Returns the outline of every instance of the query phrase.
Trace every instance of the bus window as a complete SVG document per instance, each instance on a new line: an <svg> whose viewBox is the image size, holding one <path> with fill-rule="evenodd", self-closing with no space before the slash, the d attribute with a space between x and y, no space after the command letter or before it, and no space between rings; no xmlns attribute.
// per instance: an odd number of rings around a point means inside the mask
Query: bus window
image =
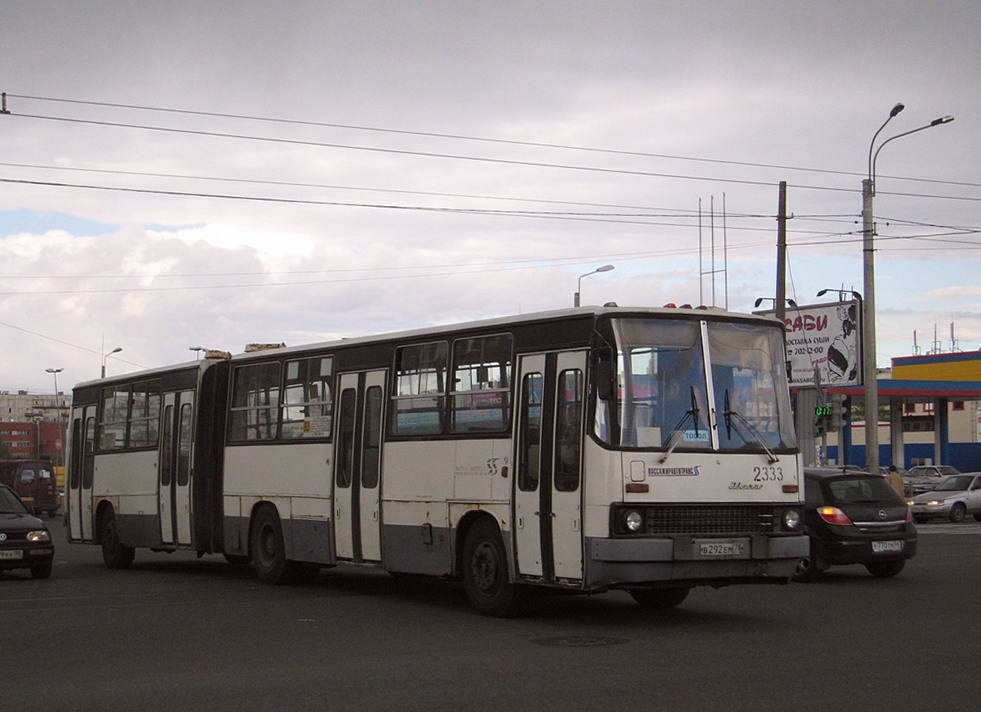
<svg viewBox="0 0 981 712"><path fill-rule="evenodd" d="M353 480L355 445L355 420L357 391L352 388L342 390L340 404L338 441L337 446L339 458L336 475L336 485L341 488L346 488L351 486Z"/></svg>
<svg viewBox="0 0 981 712"><path fill-rule="evenodd" d="M517 485L521 491L537 491L540 478L540 461L542 418L543 376L539 373L530 373L524 376L522 387L522 401L520 431L521 454Z"/></svg>
<svg viewBox="0 0 981 712"><path fill-rule="evenodd" d="M191 463L191 446L193 415L192 404L186 403L180 407L180 419L178 435L177 485L184 487L189 483Z"/></svg>
<svg viewBox="0 0 981 712"><path fill-rule="evenodd" d="M563 371L559 376L556 421L556 440L554 474L555 490L571 492L578 489L581 465L581 428L583 397L583 374L579 369Z"/></svg>
<svg viewBox="0 0 981 712"><path fill-rule="evenodd" d="M69 471L69 481L68 485L69 489L78 489L80 480L80 476L82 465L83 442L82 437L82 422L81 418L74 418L72 422L71 453L71 467Z"/></svg>
<svg viewBox="0 0 981 712"><path fill-rule="evenodd" d="M510 394L512 339L509 334L473 338L459 339L454 343L453 356L453 383L451 391L451 412L450 431L456 433L481 432L499 432L507 429L510 422Z"/></svg>
<svg viewBox="0 0 981 712"><path fill-rule="evenodd" d="M168 405L165 409L163 432L164 444L160 475L160 485L163 487L169 487L171 483L173 470L173 417L174 405Z"/></svg>
<svg viewBox="0 0 981 712"><path fill-rule="evenodd" d="M447 342L437 342L398 348L396 354L396 380L393 401L392 431L394 435L419 435L440 434L442 430L442 415L445 399L447 371Z"/></svg>
<svg viewBox="0 0 981 712"><path fill-rule="evenodd" d="M378 385L367 388L366 397L366 403L362 474L362 487L371 489L377 486L379 479L381 448L382 390Z"/></svg>
<svg viewBox="0 0 981 712"><path fill-rule="evenodd" d="M280 363L275 362L238 367L233 375L231 419L229 438L232 441L249 441L273 439L277 437L277 432L280 397Z"/></svg>
<svg viewBox="0 0 981 712"><path fill-rule="evenodd" d="M720 447L741 450L758 450L761 446L773 448L793 447L796 443L790 417L790 402L783 384L785 380L785 365L784 346L779 333L732 323L711 323L708 327L716 412L720 414L719 425Z"/></svg>
<svg viewBox="0 0 981 712"><path fill-rule="evenodd" d="M333 357L315 357L287 362L280 438L287 439L330 436L332 423L332 401L331 386Z"/></svg>
<svg viewBox="0 0 981 712"><path fill-rule="evenodd" d="M103 389L103 406L101 415L99 449L104 450L120 449L125 447L129 404L129 385L122 385Z"/></svg>
<svg viewBox="0 0 981 712"><path fill-rule="evenodd" d="M83 462L82 489L89 489L93 486L94 470L94 460L91 456L94 454L96 442L96 427L95 418L91 416L86 419L85 428L85 440Z"/></svg>
<svg viewBox="0 0 981 712"><path fill-rule="evenodd" d="M158 381L134 384L132 391L132 402L130 416L130 423L129 446L134 448L145 447L156 447L158 440L158 433L160 413L160 385Z"/></svg>

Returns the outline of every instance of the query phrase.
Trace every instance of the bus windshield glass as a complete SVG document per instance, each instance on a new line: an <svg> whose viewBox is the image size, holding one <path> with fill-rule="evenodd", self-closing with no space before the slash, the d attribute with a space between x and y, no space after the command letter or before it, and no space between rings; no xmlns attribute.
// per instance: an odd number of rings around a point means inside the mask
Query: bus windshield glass
<svg viewBox="0 0 981 712"><path fill-rule="evenodd" d="M604 389L597 389L601 396L596 409L596 432L598 437L612 446L690 451L720 450L762 452L795 447L786 379L782 335L779 328L745 323L657 319L615 319L612 324L616 345L615 385L609 400L603 400Z"/></svg>

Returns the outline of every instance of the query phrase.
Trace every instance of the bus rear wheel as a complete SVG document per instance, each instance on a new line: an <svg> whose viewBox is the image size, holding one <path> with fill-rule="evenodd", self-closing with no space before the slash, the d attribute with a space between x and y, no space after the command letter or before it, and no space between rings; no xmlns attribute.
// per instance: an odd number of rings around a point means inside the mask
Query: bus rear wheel
<svg viewBox="0 0 981 712"><path fill-rule="evenodd" d="M287 563L281 523L276 511L270 507L264 506L256 514L251 531L250 547L252 563L257 576L260 580L274 585L286 583Z"/></svg>
<svg viewBox="0 0 981 712"><path fill-rule="evenodd" d="M511 617L521 612L523 595L518 585L510 581L506 551L498 528L493 521L486 519L476 522L467 535L464 548L463 577L468 597L472 606L482 614L499 617Z"/></svg>
<svg viewBox="0 0 981 712"><path fill-rule="evenodd" d="M102 552L105 565L111 569L128 569L135 558L135 549L123 545L120 539L118 526L113 509L110 507L105 509L100 519L100 536Z"/></svg>

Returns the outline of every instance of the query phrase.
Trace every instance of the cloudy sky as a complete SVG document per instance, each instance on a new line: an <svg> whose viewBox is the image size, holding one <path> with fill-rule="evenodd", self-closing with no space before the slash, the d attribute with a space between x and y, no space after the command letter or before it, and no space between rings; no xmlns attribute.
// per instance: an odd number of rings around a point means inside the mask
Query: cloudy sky
<svg viewBox="0 0 981 712"><path fill-rule="evenodd" d="M0 83L7 109L0 122L0 389L51 392L50 368L61 368L59 388L98 376L103 353L122 347L107 363L110 374L192 360L195 345L240 352L247 342L300 343L571 306L579 277L608 262L616 269L582 279L583 304L651 305L702 301L750 312L756 298L775 296L778 183L788 183L788 297L809 305L821 288L862 290L861 187L872 137L899 100L907 107L880 133L880 141L952 114L957 120L889 143L876 162L878 363L912 353L914 331L921 351L950 348L950 324L963 351L981 346L981 48L981 6L974 0L866 2L447 1L301 1L177 2L0 0Z"/></svg>

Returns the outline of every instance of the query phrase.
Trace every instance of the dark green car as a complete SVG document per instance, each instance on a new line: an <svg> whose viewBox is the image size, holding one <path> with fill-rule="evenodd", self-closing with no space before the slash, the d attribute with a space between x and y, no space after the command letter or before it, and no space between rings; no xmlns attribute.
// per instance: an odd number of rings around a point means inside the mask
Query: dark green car
<svg viewBox="0 0 981 712"><path fill-rule="evenodd" d="M51 575L54 552L51 534L43 522L31 513L13 490L5 485L0 485L0 572L15 569L29 569L33 577L39 579L47 578Z"/></svg>

